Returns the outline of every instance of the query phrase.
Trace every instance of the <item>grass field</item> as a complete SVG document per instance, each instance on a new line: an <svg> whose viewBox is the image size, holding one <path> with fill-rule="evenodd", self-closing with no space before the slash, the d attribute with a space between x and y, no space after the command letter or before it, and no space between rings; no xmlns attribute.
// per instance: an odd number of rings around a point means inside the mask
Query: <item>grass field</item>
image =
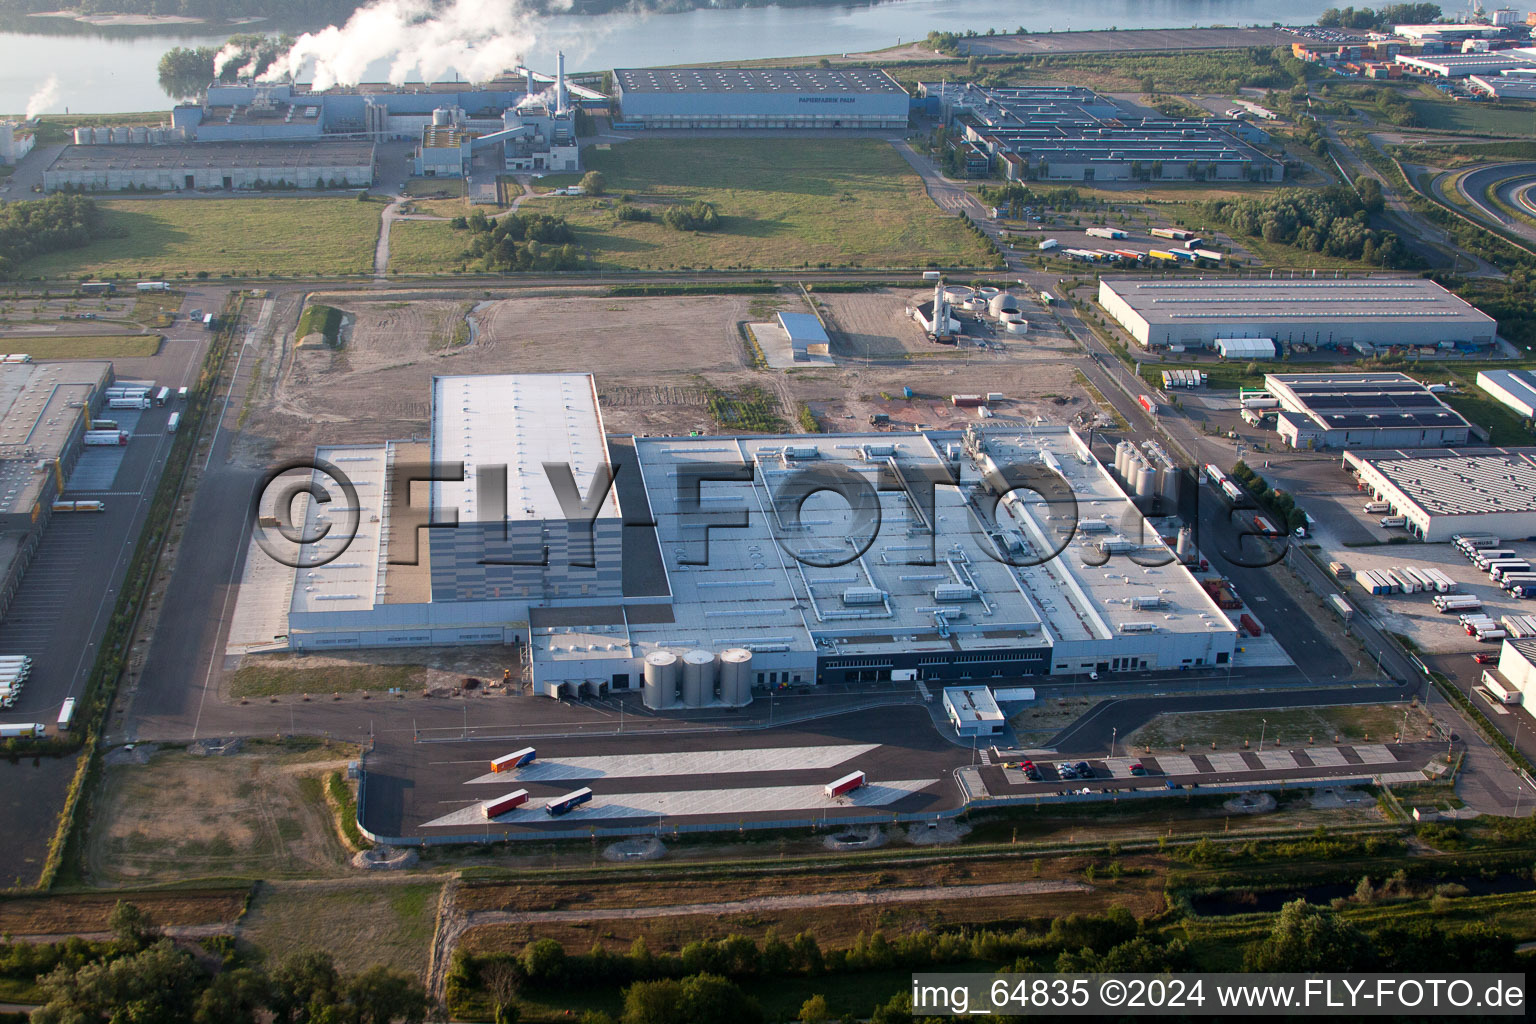
<svg viewBox="0 0 1536 1024"><path fill-rule="evenodd" d="M107 200L100 203L117 237L104 238L82 248L52 253L26 262L21 271L25 276L173 278L205 271L214 276L300 275L363 273L371 270L381 208L376 204L343 199L244 199Z"/></svg>
<svg viewBox="0 0 1536 1024"><path fill-rule="evenodd" d="M422 666L410 665L374 665L362 664L301 667L302 660L290 665L284 655L274 655L236 670L229 679L230 695L239 698L294 693L325 694L366 690L382 691L392 688L413 688L420 685L416 677Z"/></svg>
<svg viewBox="0 0 1536 1024"><path fill-rule="evenodd" d="M107 359L154 356L163 340L160 335L28 336L0 337L0 349L7 353L26 353L38 360L79 359Z"/></svg>
<svg viewBox="0 0 1536 1024"><path fill-rule="evenodd" d="M861 267L991 266L994 258L959 219L940 212L927 197L917 176L888 144L879 141L715 139L646 139L583 152L587 167L605 173L608 194L601 199L550 197L527 200L521 211L563 215L601 267L615 269L738 269L849 266ZM443 224L419 222L394 226L390 269L405 272L452 269L467 237ZM719 231L691 233L665 227L659 217L668 207L702 200L713 204L723 221ZM619 222L612 208L625 201L652 212L655 220Z"/></svg>
<svg viewBox="0 0 1536 1024"><path fill-rule="evenodd" d="M271 963L291 953L313 948L329 952L344 972L360 971L378 962L425 975L435 920L435 910L440 884L430 882L390 884L374 878L368 886L260 886L242 928L242 937L261 949Z"/></svg>
<svg viewBox="0 0 1536 1024"><path fill-rule="evenodd" d="M1425 87L1409 98L1409 102L1421 126L1432 130L1466 132L1489 135L1529 136L1536 124L1536 105L1529 104L1478 102L1444 99Z"/></svg>
<svg viewBox="0 0 1536 1024"><path fill-rule="evenodd" d="M1423 736L1427 722L1422 708L1410 708L1401 704L1324 707L1284 710L1193 713L1159 715L1126 738L1127 749L1169 750L1184 743L1195 749L1243 749L1245 741L1256 749L1262 735L1266 747L1299 748L1310 743L1331 744L1337 735L1341 741L1389 741L1403 726L1406 711L1410 737Z"/></svg>

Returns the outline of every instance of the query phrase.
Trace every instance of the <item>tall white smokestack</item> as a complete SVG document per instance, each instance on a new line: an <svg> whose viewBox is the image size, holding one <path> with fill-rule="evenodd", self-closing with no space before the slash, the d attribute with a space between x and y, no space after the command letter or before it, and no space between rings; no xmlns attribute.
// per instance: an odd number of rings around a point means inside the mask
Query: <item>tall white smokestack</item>
<svg viewBox="0 0 1536 1024"><path fill-rule="evenodd" d="M556 109L556 113L562 115L566 113L568 105L565 78L565 67L563 51L558 51L557 58Z"/></svg>

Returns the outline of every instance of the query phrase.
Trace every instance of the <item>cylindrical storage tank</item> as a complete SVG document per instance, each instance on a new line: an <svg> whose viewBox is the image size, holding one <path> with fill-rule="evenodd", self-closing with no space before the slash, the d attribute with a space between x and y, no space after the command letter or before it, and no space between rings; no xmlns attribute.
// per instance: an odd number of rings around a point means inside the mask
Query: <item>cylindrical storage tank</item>
<svg viewBox="0 0 1536 1024"><path fill-rule="evenodd" d="M94 143L94 136L93 129L89 127L76 127L73 132L74 143L78 145L89 145Z"/></svg>
<svg viewBox="0 0 1536 1024"><path fill-rule="evenodd" d="M719 657L719 669L721 698L728 705L734 707L746 706L752 701L751 691L752 651L742 648L733 648L722 651Z"/></svg>
<svg viewBox="0 0 1536 1024"><path fill-rule="evenodd" d="M148 128L145 126L135 126L130 128L130 138L132 143L137 144L144 144L148 142Z"/></svg>
<svg viewBox="0 0 1536 1024"><path fill-rule="evenodd" d="M683 657L682 681L683 685L683 704L688 707L702 707L712 700L715 678L715 654L710 651L697 649L687 652Z"/></svg>
<svg viewBox="0 0 1536 1024"><path fill-rule="evenodd" d="M658 650L645 655L644 669L643 702L650 709L663 709L671 706L678 683L679 673L677 656L670 651Z"/></svg>
<svg viewBox="0 0 1536 1024"><path fill-rule="evenodd" d="M1121 441L1116 448L1116 455L1115 466L1117 473L1122 479L1130 480L1132 471L1134 448L1129 442Z"/></svg>
<svg viewBox="0 0 1536 1024"><path fill-rule="evenodd" d="M1189 527L1185 526L1180 529L1177 537L1176 554L1181 562L1189 560L1193 553L1192 533Z"/></svg>
<svg viewBox="0 0 1536 1024"><path fill-rule="evenodd" d="M1156 472L1151 466L1143 465L1136 470L1135 477L1135 493L1137 497L1149 498L1155 493L1156 485Z"/></svg>
<svg viewBox="0 0 1536 1024"><path fill-rule="evenodd" d="M434 109L432 113L432 123L434 127L446 127L452 125L452 113L447 107L440 107Z"/></svg>
<svg viewBox="0 0 1536 1024"><path fill-rule="evenodd" d="M1020 312L1020 306L1017 299L1009 293L1001 292L989 299L989 310L994 317L1010 312L1015 313Z"/></svg>
<svg viewBox="0 0 1536 1024"><path fill-rule="evenodd" d="M93 129L93 143L99 145L111 143L111 128L104 126L98 126Z"/></svg>
<svg viewBox="0 0 1536 1024"><path fill-rule="evenodd" d="M970 287L954 285L952 286L945 286L943 290L945 296L951 303L962 304L974 297L974 292Z"/></svg>
<svg viewBox="0 0 1536 1024"><path fill-rule="evenodd" d="M991 299L999 294L1001 290L995 287L985 286L977 289L977 295L982 298L990 302Z"/></svg>
<svg viewBox="0 0 1536 1024"><path fill-rule="evenodd" d="M1177 469L1171 467L1161 470L1160 491L1163 498L1176 505L1178 500L1181 474Z"/></svg>
<svg viewBox="0 0 1536 1024"><path fill-rule="evenodd" d="M1017 335L1023 335L1028 333L1028 322L1022 319L1006 322L1004 328L1006 333Z"/></svg>
<svg viewBox="0 0 1536 1024"><path fill-rule="evenodd" d="M119 126L111 129L111 139L114 144L127 144L131 142L131 129L127 126Z"/></svg>

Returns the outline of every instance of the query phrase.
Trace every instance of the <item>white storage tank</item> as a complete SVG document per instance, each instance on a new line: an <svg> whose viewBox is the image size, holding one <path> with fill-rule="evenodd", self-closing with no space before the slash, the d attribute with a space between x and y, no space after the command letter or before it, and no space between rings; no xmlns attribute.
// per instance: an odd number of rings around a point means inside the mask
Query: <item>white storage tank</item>
<svg viewBox="0 0 1536 1024"><path fill-rule="evenodd" d="M130 141L135 144L146 144L148 141L148 128L145 126L134 126L130 128Z"/></svg>
<svg viewBox="0 0 1536 1024"><path fill-rule="evenodd" d="M1004 329L1007 334L1021 335L1028 334L1028 322L1022 319L1013 321L1005 322Z"/></svg>
<svg viewBox="0 0 1536 1024"><path fill-rule="evenodd" d="M1001 292L991 298L989 302L989 310L994 317L1000 317L1007 313L1019 313L1021 308L1017 299L1009 293Z"/></svg>
<svg viewBox="0 0 1536 1024"><path fill-rule="evenodd" d="M94 144L100 145L105 144L110 144L112 140L110 127L104 126L98 126L93 129L93 138Z"/></svg>
<svg viewBox="0 0 1536 1024"><path fill-rule="evenodd" d="M78 145L89 145L94 143L94 136L93 129L89 127L78 127L73 130L74 143Z"/></svg>
<svg viewBox="0 0 1536 1024"><path fill-rule="evenodd" d="M111 141L115 144L128 144L132 141L131 130L128 126L119 126L111 129Z"/></svg>
<svg viewBox="0 0 1536 1024"><path fill-rule="evenodd" d="M453 125L453 117L452 112L449 108L443 107L438 107L433 110L432 115L432 123L434 127L447 127Z"/></svg>
<svg viewBox="0 0 1536 1024"><path fill-rule="evenodd" d="M1149 498L1155 493L1156 483L1156 471L1150 466L1142 464L1135 470L1135 493L1137 497Z"/></svg>
<svg viewBox="0 0 1536 1024"><path fill-rule="evenodd" d="M731 648L722 651L719 657L719 687L721 700L729 706L742 707L751 703L752 652L744 648Z"/></svg>
<svg viewBox="0 0 1536 1024"><path fill-rule="evenodd" d="M664 709L673 705L679 681L678 657L670 651L658 650L645 655L644 663L643 703L650 709Z"/></svg>
<svg viewBox="0 0 1536 1024"><path fill-rule="evenodd" d="M712 700L715 682L715 656L713 652L701 649L696 649L686 653L683 657L682 679L683 683L683 704L687 707L693 708L705 706Z"/></svg>
<svg viewBox="0 0 1536 1024"><path fill-rule="evenodd" d="M991 299L999 294L1001 290L999 288L988 286L984 286L976 289L976 294L980 297L990 302Z"/></svg>

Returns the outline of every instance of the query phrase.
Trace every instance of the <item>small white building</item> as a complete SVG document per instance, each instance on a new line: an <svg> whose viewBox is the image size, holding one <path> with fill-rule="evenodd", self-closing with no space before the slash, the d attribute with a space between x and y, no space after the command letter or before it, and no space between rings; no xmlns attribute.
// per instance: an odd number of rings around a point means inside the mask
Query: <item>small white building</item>
<svg viewBox="0 0 1536 1024"><path fill-rule="evenodd" d="M1536 373L1526 370L1494 370L1479 372L1475 381L1478 387L1525 419L1536 418Z"/></svg>
<svg viewBox="0 0 1536 1024"><path fill-rule="evenodd" d="M1536 700L1536 638L1506 639L1502 645L1496 674L1509 684L1509 689L1517 691L1521 694L1521 702L1530 703Z"/></svg>
<svg viewBox="0 0 1536 1024"><path fill-rule="evenodd" d="M990 690L986 687L946 687L943 692L943 704L947 718L961 737L994 736L1003 732L1006 721Z"/></svg>

